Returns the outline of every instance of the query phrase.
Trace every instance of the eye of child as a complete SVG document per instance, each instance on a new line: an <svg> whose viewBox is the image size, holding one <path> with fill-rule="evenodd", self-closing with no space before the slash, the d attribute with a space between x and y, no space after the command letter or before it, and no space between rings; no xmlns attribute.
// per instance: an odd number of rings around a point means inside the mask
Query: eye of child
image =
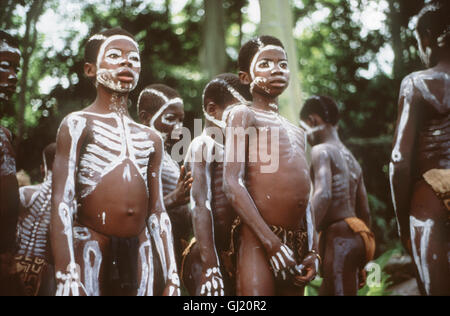
<svg viewBox="0 0 450 316"><path fill-rule="evenodd" d="M288 65L288 63L284 61L282 62L280 62L279 66L284 69L287 69Z"/></svg>
<svg viewBox="0 0 450 316"><path fill-rule="evenodd" d="M10 67L10 63L6 61L2 61L1 63L0 61L0 67L4 69L6 69Z"/></svg>
<svg viewBox="0 0 450 316"><path fill-rule="evenodd" d="M115 49L108 51L106 55L106 57L115 59L121 57L121 52L118 50Z"/></svg>

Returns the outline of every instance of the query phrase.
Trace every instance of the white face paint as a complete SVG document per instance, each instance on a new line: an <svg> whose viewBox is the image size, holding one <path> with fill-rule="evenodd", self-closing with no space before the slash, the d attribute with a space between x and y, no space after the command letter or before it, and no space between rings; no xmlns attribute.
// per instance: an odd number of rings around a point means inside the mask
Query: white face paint
<svg viewBox="0 0 450 316"><path fill-rule="evenodd" d="M127 67L121 67L116 69L106 69L102 68L98 69L96 75L97 83L108 88L113 91L121 93L125 93L130 92L136 88L139 78L139 74L132 69ZM133 77L133 81L129 83L125 83L118 80L117 77L124 72Z"/></svg>
<svg viewBox="0 0 450 316"><path fill-rule="evenodd" d="M97 83L102 85L114 91L122 93L126 93L134 90L139 79L139 73L128 67L121 67L117 69L110 69L102 68L101 64L103 60L110 65L118 65L128 61L131 63L132 67L140 68L139 45L128 36L120 35L115 35L106 39L101 46L97 58ZM136 52L130 52L127 56L123 56L123 52L120 50L115 48L106 50L107 47L111 42L116 40L126 40L132 43L136 49ZM121 82L117 77L124 73L127 76L131 75L133 79L130 83Z"/></svg>
<svg viewBox="0 0 450 316"><path fill-rule="evenodd" d="M139 54L136 52L130 52L127 56L127 58L123 57L122 56L122 51L118 49L113 48L108 50L107 50L105 54L105 62L112 65L116 65L124 63L128 61L132 64L132 66L136 68L140 68L141 67L140 58Z"/></svg>
<svg viewBox="0 0 450 316"><path fill-rule="evenodd" d="M259 49L258 51L253 58L251 63L250 66L250 71L251 79L253 80L257 79L255 77L256 64L261 53L271 50L277 50L283 52L286 56L286 53L284 49L282 47L273 45L268 45Z"/></svg>
<svg viewBox="0 0 450 316"><path fill-rule="evenodd" d="M6 52L16 54L20 56L21 56L21 53L19 49L10 45L4 40L0 40L0 53Z"/></svg>
<svg viewBox="0 0 450 316"><path fill-rule="evenodd" d="M260 61L256 63L255 70L255 71L260 72L272 72L276 69L275 66L275 62L270 60L260 60ZM280 61L278 64L279 71L284 72L282 73L290 74L290 72L288 68L288 62L286 61Z"/></svg>

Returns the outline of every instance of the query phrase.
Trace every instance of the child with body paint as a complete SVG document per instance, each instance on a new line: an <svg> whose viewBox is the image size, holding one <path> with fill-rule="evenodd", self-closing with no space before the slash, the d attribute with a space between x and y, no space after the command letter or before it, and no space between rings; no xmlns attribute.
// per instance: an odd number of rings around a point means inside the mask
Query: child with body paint
<svg viewBox="0 0 450 316"><path fill-rule="evenodd" d="M237 246L237 295L303 295L305 285L315 277L319 258L317 251L312 214L308 206L310 191L309 167L305 155L305 136L303 131L278 114L278 96L287 88L290 76L286 52L278 39L268 36L263 36L248 42L241 48L239 56L239 76L242 83L249 85L253 100L251 106L239 105L233 108L228 116L225 148L224 189L231 205L238 215L239 242ZM308 223L308 230L304 230L304 222Z"/></svg>
<svg viewBox="0 0 450 316"><path fill-rule="evenodd" d="M337 105L331 98L323 96L313 96L306 101L300 114L302 126L306 129L309 142L312 146L312 165L311 169L314 191L311 204L315 215L317 230L321 232L320 243L320 253L323 259L322 271L323 281L319 294L327 296L334 295L357 295L357 290L365 284L365 265L374 258L375 246L374 234L370 231L370 212L361 167L349 150L342 143L338 135L337 126L339 113Z"/></svg>
<svg viewBox="0 0 450 316"><path fill-rule="evenodd" d="M165 207L172 223L174 237L175 249L178 267L180 267L182 254L192 233L192 228L190 212L188 205L190 188L193 180L190 172L186 173L184 165L180 167L176 161L171 157L171 151L174 144L180 140L184 117L184 106L183 101L177 91L163 84L154 84L148 86L141 91L138 101L137 110L141 124L148 126L161 135L164 141L164 149L161 174L162 180L162 187Z"/></svg>
<svg viewBox="0 0 450 316"><path fill-rule="evenodd" d="M43 149L42 157L41 172L44 178L42 183L36 185L24 186L19 189L20 195L19 218L17 229L17 239L18 249L14 258L14 263L16 267L19 295L32 296L48 296L54 294L54 272L51 265L50 247L48 243L51 212L52 180L52 169L56 148L56 143L51 143Z"/></svg>
<svg viewBox="0 0 450 316"><path fill-rule="evenodd" d="M15 156L12 144L12 135L10 131L0 125L0 295L8 295L11 289L10 278L11 267L15 245L15 237L18 214L18 206L19 202L18 185L16 175L16 165ZM8 34L0 30L0 112L5 113L9 111L9 108L14 109L10 100L16 89L17 81L17 74L19 70L21 54L19 49L17 40Z"/></svg>
<svg viewBox="0 0 450 316"><path fill-rule="evenodd" d="M230 248L232 225L236 215L225 195L223 188L223 174L225 123L222 119L225 111L235 104L246 104L251 98L247 86L241 84L237 75L229 74L221 74L208 83L204 90L203 97L203 109L206 121L205 128L201 136L195 137L190 146L185 161L185 165L192 173L194 180L191 192L191 202L195 237L183 255L183 263L180 275L189 293L196 296L214 296L235 295L235 281L233 257L231 257Z"/></svg>
<svg viewBox="0 0 450 316"><path fill-rule="evenodd" d="M416 26L415 30L421 58L428 69L413 73L404 78L400 90L397 125L393 145L390 168L391 191L399 227L399 232L403 244L413 257L418 273L419 287L422 293L428 295L450 295L450 212L450 49L450 3L446 1L434 1L423 8L416 18Z"/></svg>
<svg viewBox="0 0 450 316"><path fill-rule="evenodd" d="M127 106L129 93L136 87L141 68L139 46L129 33L120 29L111 29L92 36L85 46L85 75L96 82L97 97L93 104L81 111L69 114L62 122L58 132L56 154L53 169L51 231L50 235L56 275L56 295L155 295L162 294L154 290L158 276L163 276L165 285L163 295L180 295L179 280L173 248L171 224L163 203L161 176L163 141L160 136L148 127L135 123L129 116ZM158 269L160 261L162 272Z"/></svg>

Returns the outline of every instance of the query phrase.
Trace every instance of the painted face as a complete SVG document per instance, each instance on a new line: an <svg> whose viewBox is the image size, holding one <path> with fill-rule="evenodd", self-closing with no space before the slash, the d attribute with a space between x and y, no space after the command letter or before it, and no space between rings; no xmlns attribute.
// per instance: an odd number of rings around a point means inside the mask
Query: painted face
<svg viewBox="0 0 450 316"><path fill-rule="evenodd" d="M309 119L306 122L302 120L299 121L299 125L305 130L306 137L309 144L313 146L317 144L318 144L318 140L317 133L325 128L325 125L321 124L322 125L313 126L313 125Z"/></svg>
<svg viewBox="0 0 450 316"><path fill-rule="evenodd" d="M431 65L431 57L432 51L430 47L428 45L426 48L424 47L422 39L418 32L419 31L414 31L415 35L418 45L419 52L419 56L421 59L421 60L426 67L430 67Z"/></svg>
<svg viewBox="0 0 450 316"><path fill-rule="evenodd" d="M97 83L100 84L113 91L121 93L128 93L135 89L137 85L141 68L139 49L137 43L127 36L120 35L116 35L108 38L102 45L99 50L97 61Z"/></svg>
<svg viewBox="0 0 450 316"><path fill-rule="evenodd" d="M253 58L250 69L250 73L252 81L251 86L251 93L256 89L261 92L272 95L279 95L288 87L290 76L290 72L288 66L287 55L282 47L269 45L261 49Z"/></svg>
<svg viewBox="0 0 450 316"><path fill-rule="evenodd" d="M11 46L4 41L0 41L0 101L8 101L16 91L16 86L18 81L17 76L19 71L20 61L20 51L16 48Z"/></svg>
<svg viewBox="0 0 450 316"><path fill-rule="evenodd" d="M167 136L165 141L167 145L171 146L181 139L181 135L183 126L184 116L184 107L182 102L177 102L172 104L171 104L158 116L154 122L154 127L164 135L168 135Z"/></svg>

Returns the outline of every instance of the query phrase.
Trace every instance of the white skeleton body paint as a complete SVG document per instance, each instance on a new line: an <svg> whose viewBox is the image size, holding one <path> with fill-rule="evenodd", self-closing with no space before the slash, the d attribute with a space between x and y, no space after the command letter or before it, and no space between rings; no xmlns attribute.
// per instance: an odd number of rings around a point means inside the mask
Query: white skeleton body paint
<svg viewBox="0 0 450 316"><path fill-rule="evenodd" d="M2 128L0 128L0 176L6 176L15 175L16 173L16 163L12 153L12 148L6 144L10 144L10 142L8 137Z"/></svg>
<svg viewBox="0 0 450 316"><path fill-rule="evenodd" d="M177 162L173 160L168 152L164 151L163 155L162 164L161 175L163 194L165 196L174 191L178 183L178 180L180 176L180 168Z"/></svg>
<svg viewBox="0 0 450 316"><path fill-rule="evenodd" d="M410 227L412 247L414 259L421 279L424 284L426 292L429 296L430 292L430 273L428 263L428 248L431 232L434 225L434 221L430 219L426 221L421 221L417 219L413 216L410 216ZM420 231L420 241L419 252L415 244L416 242L416 234Z"/></svg>
<svg viewBox="0 0 450 316"><path fill-rule="evenodd" d="M76 268L73 243L73 230L72 232L73 217L76 212L77 202L76 203L75 186L76 158L76 153L79 140L86 126L86 119L82 117L74 115L70 115L67 119L67 125L71 139L71 143L69 155L67 177L64 189L64 193L62 201L58 206L58 214L64 227L64 233L67 239L70 259L67 271L56 271L56 278L57 282L60 282L57 287L57 296L66 296L72 294L76 296L79 296L80 275Z"/></svg>
<svg viewBox="0 0 450 316"><path fill-rule="evenodd" d="M166 255L163 239L164 238L169 245L173 245L171 222L166 212L163 212L158 215L156 214L151 215L149 219L149 225L151 234L154 240L159 257L161 261L164 276L164 280L167 282L168 280L172 283L169 290L169 295L171 296L175 294L179 296L180 294L180 280L177 271L177 269L173 247L169 247Z"/></svg>
<svg viewBox="0 0 450 316"><path fill-rule="evenodd" d="M81 185L80 197L83 198L93 192L98 184L104 176L123 164L126 164L124 170L123 176L124 180L131 181L131 176L130 169L132 165L138 171L147 188L147 168L149 156L155 150L152 141L148 139L148 134L141 131L142 127L126 116L120 116L115 113L102 115L89 112L78 112L73 115L90 117L88 118L92 119L90 126L92 133L93 141L84 148L80 155L80 159L78 177L78 181ZM106 124L96 118L110 119L114 124Z"/></svg>
<svg viewBox="0 0 450 316"><path fill-rule="evenodd" d="M195 173L195 166L194 162L205 161L205 170L207 193L207 198L205 202L205 208L211 212L211 224L213 243L215 246L215 237L214 218L211 205L213 200L212 187L211 164L214 161L223 161L224 151L224 146L208 136L205 129L202 134L193 140L188 150L185 161L185 165L190 167L193 174ZM220 269L220 263L216 248L214 245L214 250L216 265L208 269L205 276L207 280L201 286L201 295L210 296L225 296L223 278ZM195 212L195 210L198 205L191 190L190 195L190 199L192 207L192 211ZM197 154L202 154L202 159L196 156ZM203 146L205 146L205 153L203 150Z"/></svg>
<svg viewBox="0 0 450 316"><path fill-rule="evenodd" d="M28 210L24 218L20 219L17 226L18 254L28 257L38 257L49 261L48 246L48 238L51 213L52 176L50 171L43 183L37 187L30 186L20 188L21 203ZM27 202L25 196L25 190L31 190L35 191Z"/></svg>
<svg viewBox="0 0 450 316"><path fill-rule="evenodd" d="M88 296L100 296L99 283L99 277L100 269L102 261L102 255L97 241L90 241L85 245L83 254L84 266L85 291Z"/></svg>
<svg viewBox="0 0 450 316"><path fill-rule="evenodd" d="M142 243L139 249L139 256L141 263L142 268L141 269L141 281L138 290L137 296L153 296L154 273L153 256L152 248L149 233L147 228L145 232L146 236L146 242Z"/></svg>

